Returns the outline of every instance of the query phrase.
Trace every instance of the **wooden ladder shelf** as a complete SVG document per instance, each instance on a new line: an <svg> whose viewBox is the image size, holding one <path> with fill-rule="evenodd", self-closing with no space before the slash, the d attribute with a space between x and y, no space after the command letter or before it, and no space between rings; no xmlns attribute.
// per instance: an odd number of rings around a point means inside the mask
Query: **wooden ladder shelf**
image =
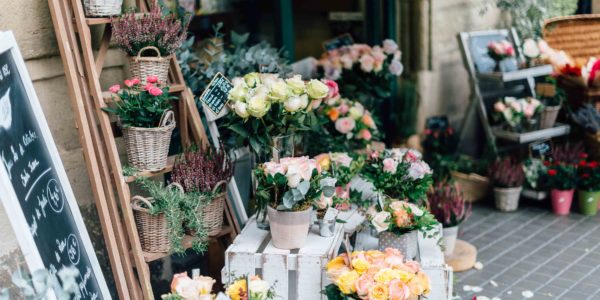
<svg viewBox="0 0 600 300"><path fill-rule="evenodd" d="M73 109L96 204L110 260L119 299L155 299L150 281L151 277L148 263L169 256L169 253L143 253L130 202L131 196L130 185L138 176L150 177L164 175L172 170L175 157L170 157L167 168L157 172L141 172L131 176L125 176L110 118L103 110L110 98L109 94L103 90L100 84L100 77L109 48L111 37L111 18L86 18L81 0L48 0L64 67ZM179 100L176 105L177 125L180 131L182 145L184 148L193 144L208 146L208 140L191 91L187 88L175 56L172 54L169 75L170 93L178 96ZM221 233L212 238L223 239L226 245L231 243L239 231L239 227L230 203L226 200L225 225ZM92 45L91 28L97 26L103 31L99 48L95 50ZM157 6L157 2L148 3L144 0L135 0L139 11L148 11L149 4ZM191 247L190 236L184 239L185 248Z"/></svg>

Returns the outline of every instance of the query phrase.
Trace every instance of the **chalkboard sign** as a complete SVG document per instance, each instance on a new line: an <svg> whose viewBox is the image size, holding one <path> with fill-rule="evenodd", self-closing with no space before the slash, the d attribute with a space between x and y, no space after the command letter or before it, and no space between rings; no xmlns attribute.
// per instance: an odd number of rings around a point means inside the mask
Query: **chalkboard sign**
<svg viewBox="0 0 600 300"><path fill-rule="evenodd" d="M228 93L233 87L232 83L221 73L217 73L200 97L200 100L217 116L225 106L228 100Z"/></svg>
<svg viewBox="0 0 600 300"><path fill-rule="evenodd" d="M31 82L22 57L11 32L0 33L0 199L6 211L30 271L46 268L53 274L65 267L75 267L80 271L77 281L81 295L79 299L111 299L107 286L85 227L66 174ZM55 297L50 293L47 297L51 299Z"/></svg>
<svg viewBox="0 0 600 300"><path fill-rule="evenodd" d="M494 71L496 63L488 54L488 45L490 42L506 40L510 41L507 35L497 32L489 34L473 35L469 37L469 47L474 64L477 72L484 73L489 73ZM509 58L502 61L501 66L502 71L507 72L517 70L518 66L516 58Z"/></svg>
<svg viewBox="0 0 600 300"><path fill-rule="evenodd" d="M323 47L327 52L333 50L338 49L344 46L349 46L355 43L352 37L349 33L347 33L334 38L323 42Z"/></svg>
<svg viewBox="0 0 600 300"><path fill-rule="evenodd" d="M547 139L548 140L544 140L532 143L529 145L530 155L531 158L538 158L543 159L550 155L552 151L552 144L551 140Z"/></svg>
<svg viewBox="0 0 600 300"><path fill-rule="evenodd" d="M449 121L447 116L434 116L426 119L426 126L425 124L426 129L437 130L444 130L448 128L450 126Z"/></svg>

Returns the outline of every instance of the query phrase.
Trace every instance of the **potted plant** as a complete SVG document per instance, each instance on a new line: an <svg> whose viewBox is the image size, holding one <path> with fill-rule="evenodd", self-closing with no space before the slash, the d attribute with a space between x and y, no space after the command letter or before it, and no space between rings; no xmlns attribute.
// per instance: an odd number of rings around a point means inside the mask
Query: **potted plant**
<svg viewBox="0 0 600 300"><path fill-rule="evenodd" d="M494 72L499 72L503 71L501 67L501 64L505 59L510 58L515 56L515 51L513 46L511 42L506 40L502 40L500 41L492 41L487 45L488 54L495 62Z"/></svg>
<svg viewBox="0 0 600 300"><path fill-rule="evenodd" d="M442 181L434 186L434 188L428 192L428 200L430 211L443 226L443 239L445 250L445 255L450 255L454 252L459 226L463 222L469 217L471 210L471 206L466 204L465 200L456 184L453 184L446 181Z"/></svg>
<svg viewBox="0 0 600 300"><path fill-rule="evenodd" d="M563 103L566 99L566 95L564 91L556 86L556 79L549 76L546 80L546 87L541 100L545 104L540 118L540 129L552 128L556 122L557 117Z"/></svg>
<svg viewBox="0 0 600 300"><path fill-rule="evenodd" d="M465 155L461 155L449 163L450 164L449 168L452 179L456 182L463 194L465 201L470 202L476 202L484 198L488 193L490 184L490 180L486 175L487 172L486 167L486 162L480 159L478 160Z"/></svg>
<svg viewBox="0 0 600 300"><path fill-rule="evenodd" d="M577 185L577 166L567 162L556 161L553 163L549 161L545 161L544 164L547 167L545 184L551 189L551 199L553 212L558 215L567 215L569 214L573 198L575 188Z"/></svg>
<svg viewBox="0 0 600 300"><path fill-rule="evenodd" d="M333 197L335 190L335 179L321 175L319 166L316 160L305 157L291 157L281 158L279 162L272 161L259 165L254 172L257 183L256 196L259 211L266 208L268 215L274 247L284 249L294 249L303 247L307 236L312 214L312 206L323 197Z"/></svg>
<svg viewBox="0 0 600 300"><path fill-rule="evenodd" d="M424 203L426 199L426 192L431 187L432 181L432 171L428 164L423 161L421 153L413 149L403 148L397 148L393 149L388 149L380 153L375 151L370 154L361 174L373 184L378 192L395 199L408 199L412 202L417 203Z"/></svg>
<svg viewBox="0 0 600 300"><path fill-rule="evenodd" d="M522 163L514 161L511 158L507 157L495 161L488 172L491 176L494 187L494 192L496 208L504 212L509 212L517 210L524 180L524 173Z"/></svg>
<svg viewBox="0 0 600 300"><path fill-rule="evenodd" d="M207 248L207 233L201 221L201 218L193 211L187 211L186 208L191 206L189 202L197 202L197 200L184 194L183 189L179 184L172 184L166 187L161 183L153 181L143 177L139 177L137 181L146 192L150 195L149 197L135 196L132 199L132 206L135 221L143 251L153 253L163 253L167 252L178 253L182 253L186 250L183 244L183 240L185 235L183 224L185 223L189 228L193 229L195 234L192 243L192 249L199 253L204 252Z"/></svg>
<svg viewBox="0 0 600 300"><path fill-rule="evenodd" d="M293 150L295 145L294 136L296 132L309 130L318 124L313 109L319 106L322 99L328 95L329 87L319 80L312 80L305 84L300 75L285 79L280 78L275 74L248 73L242 78L233 78L233 87L228 93L229 105L232 113L228 114L224 126L236 135L236 142L239 147L249 145L252 151L258 155L260 161L267 161L271 158L277 158L287 156L293 156ZM289 147L284 147L286 140ZM290 148L286 154L285 148Z"/></svg>
<svg viewBox="0 0 600 300"><path fill-rule="evenodd" d="M197 203L190 207L189 211L201 210L202 222L208 232L209 237L220 233L223 225L223 218L227 192L226 187L234 172L234 167L222 144L218 151L211 149L209 145L204 149L200 148L184 153L176 159L171 177L172 182L177 183L183 187L185 193L197 199Z"/></svg>
<svg viewBox="0 0 600 300"><path fill-rule="evenodd" d="M187 28L189 24L189 20L184 20L184 25L178 17L172 14L164 17L159 6L155 5L149 12L141 14L137 14L133 11L126 13L121 17L112 20L113 39L116 45L128 54L129 60L129 70L132 77L142 79L142 84L146 85L148 76L156 76L160 84L167 84L169 67L172 56L185 40L187 35Z"/></svg>
<svg viewBox="0 0 600 300"><path fill-rule="evenodd" d="M150 76L146 85L142 86L140 80L136 78L125 80L125 88L121 89L120 85L113 85L108 89L114 96L114 101L111 106L105 107L104 110L117 116L123 131L129 164L139 171L157 171L165 169L171 137L175 124L171 101L176 98L169 95L169 87L158 88L155 84L157 79Z"/></svg>
<svg viewBox="0 0 600 300"><path fill-rule="evenodd" d="M88 17L102 17L120 15L121 13L123 0L84 0L83 3L85 15Z"/></svg>
<svg viewBox="0 0 600 300"><path fill-rule="evenodd" d="M589 216L593 216L597 214L599 204L598 203L600 199L600 169L598 161L587 161L587 155L583 155L578 167L578 194L579 206L583 214Z"/></svg>
<svg viewBox="0 0 600 300"><path fill-rule="evenodd" d="M399 249L406 259L411 260L417 256L417 231L421 232L428 237L433 237L436 233L432 231L439 224L431 213L425 209L409 202L387 198L371 208L368 213L371 226L374 228L379 238L379 249L382 250L389 248Z"/></svg>
<svg viewBox="0 0 600 300"><path fill-rule="evenodd" d="M430 279L417 261L406 261L404 256L395 249L389 248L384 251L371 250L367 251L357 251L349 254L344 253L330 260L326 266L326 272L331 283L327 286L323 292L329 300L360 299L372 300L385 299L421 299L421 296L425 297L431 292L431 284Z"/></svg>
<svg viewBox="0 0 600 300"><path fill-rule="evenodd" d="M499 101L494 104L494 112L495 110L494 118L499 121L511 131L518 132L524 132L536 130L538 126L537 122L537 118L544 108L540 101L534 98L529 97L527 98L517 99L513 97L505 97L504 99Z"/></svg>

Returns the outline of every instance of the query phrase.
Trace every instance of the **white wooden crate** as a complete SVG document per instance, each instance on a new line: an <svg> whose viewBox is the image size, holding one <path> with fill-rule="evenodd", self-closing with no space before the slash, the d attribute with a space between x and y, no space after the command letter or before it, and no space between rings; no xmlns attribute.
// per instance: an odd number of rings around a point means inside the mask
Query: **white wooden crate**
<svg viewBox="0 0 600 300"><path fill-rule="evenodd" d="M258 229L254 218L251 218L242 231L226 251L225 260L225 266L222 272L222 279L224 284L237 276L250 275L260 275L266 280L275 284L275 292L280 299L299 300L309 300L326 299L320 292L330 283L325 273L325 268L328 261L336 256L342 242L344 230L342 224L337 224L334 235L328 238L318 236L318 226L312 226L307 239L306 246L300 249L286 250L276 248L272 245L270 232Z"/></svg>

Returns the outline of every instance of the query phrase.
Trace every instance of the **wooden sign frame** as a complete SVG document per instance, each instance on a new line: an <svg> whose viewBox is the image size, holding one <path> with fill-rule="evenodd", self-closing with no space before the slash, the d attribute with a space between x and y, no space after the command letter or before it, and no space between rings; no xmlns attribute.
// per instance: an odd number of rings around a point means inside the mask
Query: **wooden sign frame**
<svg viewBox="0 0 600 300"><path fill-rule="evenodd" d="M213 110L213 108L207 105L205 101L203 100L205 96L209 91L211 89L209 89L218 78L219 76L223 78L230 84L233 86L232 82L224 75L220 72L217 72L217 73L210 82L199 98L200 102L202 102L203 106L206 106L212 112L217 115L218 115L226 108L229 101L228 99L225 101L221 110L222 111L217 111Z"/></svg>
<svg viewBox="0 0 600 300"><path fill-rule="evenodd" d="M11 52L21 80L26 91L26 95L38 125L59 180L61 189L65 195L65 203L69 206L76 226L81 239L81 243L87 254L103 299L112 299L98 261L88 233L85 226L69 181L50 130L42 110L24 61L12 32L0 32L0 53ZM0 200L6 209L8 218L15 233L18 243L23 254L28 268L32 272L39 269L45 269L40 253L36 245L28 224L8 174L4 167L0 167ZM49 300L56 297L52 294L48 294Z"/></svg>

